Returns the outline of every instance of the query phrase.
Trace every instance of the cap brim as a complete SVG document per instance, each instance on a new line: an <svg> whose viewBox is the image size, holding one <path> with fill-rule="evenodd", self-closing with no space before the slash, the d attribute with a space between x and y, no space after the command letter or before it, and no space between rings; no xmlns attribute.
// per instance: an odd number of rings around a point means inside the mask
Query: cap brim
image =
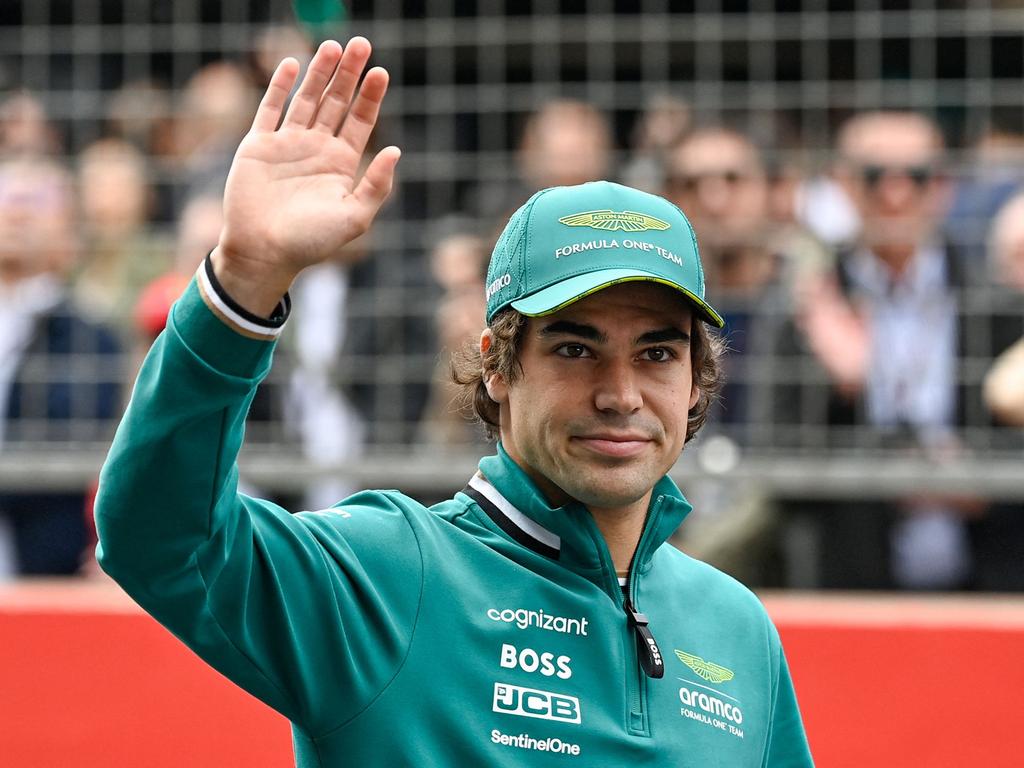
<svg viewBox="0 0 1024 768"><path fill-rule="evenodd" d="M684 287L661 276L634 269L608 269L583 274L567 279L515 301L511 302L511 306L522 314L533 317L551 314L582 299L587 296L616 284L628 282L645 281L654 282L665 285L682 293L693 306L702 320L718 328L724 327L724 320L714 309L703 300Z"/></svg>

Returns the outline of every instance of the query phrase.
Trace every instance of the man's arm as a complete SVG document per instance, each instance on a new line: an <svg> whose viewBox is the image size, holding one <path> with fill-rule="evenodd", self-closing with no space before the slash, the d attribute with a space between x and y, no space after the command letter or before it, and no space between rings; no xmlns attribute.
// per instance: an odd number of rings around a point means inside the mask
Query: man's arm
<svg viewBox="0 0 1024 768"><path fill-rule="evenodd" d="M238 150L225 198L226 224L220 247L172 309L167 328L150 351L102 472L96 507L99 562L135 599L213 666L316 736L344 722L376 695L400 664L412 633L422 569L418 546L405 512L380 494L353 498L345 510L291 515L278 506L238 494L236 458L242 442L245 417L257 385L269 370L274 340L288 312L273 312L301 267L325 260L366 229L390 188L397 152L382 151L357 185L355 170L387 85L384 70L371 70L342 122L370 50L367 41L355 39L342 56L336 42L321 46L280 129L275 129L298 64L288 59L276 71L251 131Z"/></svg>

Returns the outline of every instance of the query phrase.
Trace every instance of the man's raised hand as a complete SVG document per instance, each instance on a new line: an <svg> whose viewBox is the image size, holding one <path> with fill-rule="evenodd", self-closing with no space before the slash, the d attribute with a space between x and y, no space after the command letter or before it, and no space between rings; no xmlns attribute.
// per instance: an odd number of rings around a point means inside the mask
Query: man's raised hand
<svg viewBox="0 0 1024 768"><path fill-rule="evenodd" d="M388 83L388 72L375 66L361 78L372 50L366 38L356 37L343 49L336 41L325 41L314 55L304 78L282 119L286 101L300 69L296 59L284 59L273 75L250 130L238 148L227 181L224 202L225 221L219 244L213 255L214 268L225 290L246 309L264 316L270 313L302 268L336 257L343 247L367 230L390 191L400 152L395 146L382 149L371 161L361 179L357 178L364 150L375 125Z"/></svg>

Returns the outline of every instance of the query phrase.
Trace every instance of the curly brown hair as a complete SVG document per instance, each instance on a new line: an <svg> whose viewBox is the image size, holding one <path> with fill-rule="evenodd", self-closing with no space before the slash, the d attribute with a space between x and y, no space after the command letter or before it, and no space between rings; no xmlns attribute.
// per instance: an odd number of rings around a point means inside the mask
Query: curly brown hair
<svg viewBox="0 0 1024 768"><path fill-rule="evenodd" d="M451 356L451 378L460 389L460 405L471 409L476 420L482 424L488 439L498 439L500 425L499 404L489 397L485 384L485 377L497 372L511 386L522 373L520 354L525 337L527 318L512 308L502 311L493 318L489 326L492 336L491 344L485 353L481 353L478 342L469 342ZM700 389L699 400L689 412L685 442L689 442L705 423L711 404L716 400L724 381L721 362L726 346L721 336L695 316L691 333L690 350L695 385Z"/></svg>

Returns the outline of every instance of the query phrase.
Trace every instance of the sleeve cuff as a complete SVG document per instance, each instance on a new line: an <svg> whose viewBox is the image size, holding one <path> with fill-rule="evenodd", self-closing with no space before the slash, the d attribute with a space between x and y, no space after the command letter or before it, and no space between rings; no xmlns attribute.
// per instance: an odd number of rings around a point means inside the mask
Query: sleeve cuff
<svg viewBox="0 0 1024 768"><path fill-rule="evenodd" d="M197 271L196 279L203 302L221 321L237 333L249 338L262 341L274 341L279 337L291 310L291 300L289 294L285 294L269 318L262 318L246 310L231 298L219 283L214 272L211 257L208 255Z"/></svg>
<svg viewBox="0 0 1024 768"><path fill-rule="evenodd" d="M272 353L290 310L290 300L285 297L271 318L259 318L238 306L211 277L213 272L207 269L208 261L197 269L195 277L173 307L168 320L168 330L200 360L214 370L227 375L251 380L262 378L269 369Z"/></svg>

